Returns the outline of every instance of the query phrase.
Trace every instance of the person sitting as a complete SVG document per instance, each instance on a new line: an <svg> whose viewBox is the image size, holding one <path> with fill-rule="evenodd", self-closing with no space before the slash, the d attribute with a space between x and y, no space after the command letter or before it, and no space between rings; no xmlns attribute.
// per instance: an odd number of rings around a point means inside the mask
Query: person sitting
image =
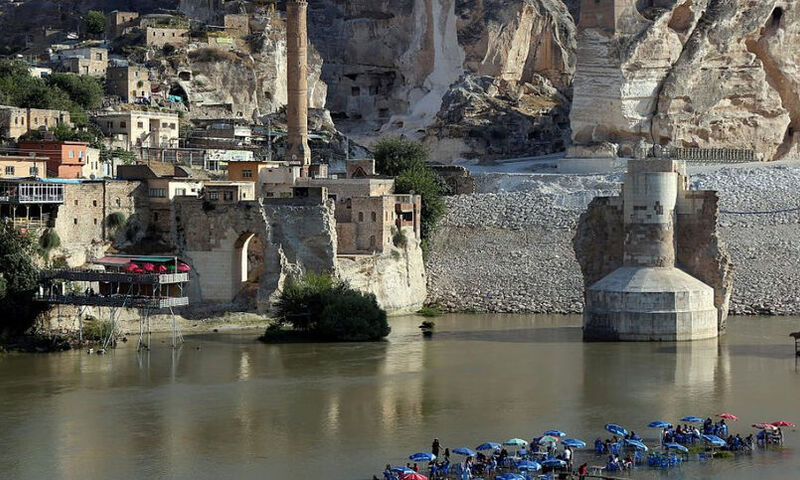
<svg viewBox="0 0 800 480"><path fill-rule="evenodd" d="M631 438L632 440L641 441L641 437L637 434L635 432L631 431Z"/></svg>
<svg viewBox="0 0 800 480"><path fill-rule="evenodd" d="M387 464L383 473L384 479L385 480L394 480L396 477L389 464Z"/></svg>
<svg viewBox="0 0 800 480"><path fill-rule="evenodd" d="M624 459L623 467L626 471L627 470L631 469L633 466L633 460L629 453L628 456Z"/></svg>
<svg viewBox="0 0 800 480"><path fill-rule="evenodd" d="M603 443L601 439L599 437L595 440L594 444L595 452L596 454L600 454L605 453L605 448Z"/></svg>

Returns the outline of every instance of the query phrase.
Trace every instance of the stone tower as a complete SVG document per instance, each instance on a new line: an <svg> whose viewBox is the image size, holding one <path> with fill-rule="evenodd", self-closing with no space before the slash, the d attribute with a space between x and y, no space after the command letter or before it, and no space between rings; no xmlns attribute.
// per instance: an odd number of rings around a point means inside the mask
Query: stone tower
<svg viewBox="0 0 800 480"><path fill-rule="evenodd" d="M585 279L584 339L591 340L655 341L692 340L717 337L723 330L732 286L731 265L717 232L718 199L714 191L690 191L684 163L666 158L629 161L621 196L595 199L582 217L573 243Z"/></svg>
<svg viewBox="0 0 800 480"><path fill-rule="evenodd" d="M311 162L310 150L308 144L308 84L307 77L308 69L307 56L308 48L307 25L307 0L288 0L287 5L287 89L288 93L287 114L288 141L287 160L293 164L301 165L301 176L308 176L309 167Z"/></svg>

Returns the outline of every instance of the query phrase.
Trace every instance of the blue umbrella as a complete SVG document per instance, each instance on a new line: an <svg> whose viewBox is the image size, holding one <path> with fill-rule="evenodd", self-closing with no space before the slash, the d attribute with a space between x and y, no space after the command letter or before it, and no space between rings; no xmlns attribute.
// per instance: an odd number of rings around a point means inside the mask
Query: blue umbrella
<svg viewBox="0 0 800 480"><path fill-rule="evenodd" d="M407 467L401 466L395 466L391 468L392 471L402 473L412 473L415 471Z"/></svg>
<svg viewBox="0 0 800 480"><path fill-rule="evenodd" d="M541 462L541 465L545 467L554 467L552 468L565 467L566 465L566 461L555 458L549 458Z"/></svg>
<svg viewBox="0 0 800 480"><path fill-rule="evenodd" d="M715 435L707 435L705 434L701 436L705 441L711 444L712 446L717 447L722 447L726 446L726 444L725 440L724 440L719 437Z"/></svg>
<svg viewBox="0 0 800 480"><path fill-rule="evenodd" d="M671 428L672 424L662 421L654 421L649 424L648 423L648 427L653 428L660 428L658 429Z"/></svg>
<svg viewBox="0 0 800 480"><path fill-rule="evenodd" d="M436 457L434 454L426 452L419 452L409 456L409 459L416 462L422 462L426 461L430 462L436 459Z"/></svg>
<svg viewBox="0 0 800 480"><path fill-rule="evenodd" d="M682 452L687 453L689 452L688 448L682 445L675 442L669 442L664 445L666 448L671 449L677 450Z"/></svg>
<svg viewBox="0 0 800 480"><path fill-rule="evenodd" d="M545 432L544 431L544 435L548 435L556 437L565 437L568 435L564 432L559 430L549 430Z"/></svg>
<svg viewBox="0 0 800 480"><path fill-rule="evenodd" d="M522 470L533 471L537 471L541 470L542 466L538 462L527 460L522 460L516 464L516 468L522 471Z"/></svg>
<svg viewBox="0 0 800 480"><path fill-rule="evenodd" d="M704 421L702 418L694 416L689 416L681 418L681 422L682 421L693 423L703 423Z"/></svg>
<svg viewBox="0 0 800 480"><path fill-rule="evenodd" d="M624 437L628 435L628 431L624 428L619 425L610 423L606 424L604 428L609 432L620 437Z"/></svg>
<svg viewBox="0 0 800 480"><path fill-rule="evenodd" d="M486 442L476 447L477 452L478 451L483 451L500 449L501 448L501 444L494 442Z"/></svg>
<svg viewBox="0 0 800 480"><path fill-rule="evenodd" d="M476 452L468 448L464 447L460 447L452 450L452 452L459 455L470 456L475 456Z"/></svg>
<svg viewBox="0 0 800 480"><path fill-rule="evenodd" d="M637 440L630 439L626 439L624 440L626 444L631 445L640 450L647 451L649 450L647 446L642 442Z"/></svg>
<svg viewBox="0 0 800 480"><path fill-rule="evenodd" d="M519 474L513 473L506 473L495 476L496 480L525 480L525 476Z"/></svg>
<svg viewBox="0 0 800 480"><path fill-rule="evenodd" d="M581 449L586 447L586 443L584 441L576 439L566 439L562 441L562 445L568 446L573 448L577 448Z"/></svg>

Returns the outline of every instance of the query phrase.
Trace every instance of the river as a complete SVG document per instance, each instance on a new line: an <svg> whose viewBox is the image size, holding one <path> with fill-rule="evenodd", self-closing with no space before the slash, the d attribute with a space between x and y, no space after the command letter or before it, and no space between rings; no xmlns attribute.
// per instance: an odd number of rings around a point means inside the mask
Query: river
<svg viewBox="0 0 800 480"><path fill-rule="evenodd" d="M788 333L800 329L800 321L788 318L733 318L723 339L690 343L582 343L579 317L512 315L448 315L437 319L437 332L431 340L421 338L416 317L391 318L393 331L387 342L364 344L312 344L266 345L255 342L256 331L187 336L182 349L174 351L160 338L150 353L136 354L134 340L103 356L76 351L54 354L8 354L0 358L0 479L174 478L179 479L366 479L380 473L386 463L405 464L408 454L429 449L434 436L450 448L515 437L530 438L554 427L591 444L608 421L623 424L654 443L658 433L645 425L654 420L674 421L685 415L709 416L726 410L740 416L731 431L752 434L751 422L783 419L800 423L800 371ZM786 479L798 477L800 433L786 428L786 448L702 464L693 461L668 474L676 478L733 479ZM633 478L661 478L661 474L641 467ZM605 462L583 453L591 465Z"/></svg>

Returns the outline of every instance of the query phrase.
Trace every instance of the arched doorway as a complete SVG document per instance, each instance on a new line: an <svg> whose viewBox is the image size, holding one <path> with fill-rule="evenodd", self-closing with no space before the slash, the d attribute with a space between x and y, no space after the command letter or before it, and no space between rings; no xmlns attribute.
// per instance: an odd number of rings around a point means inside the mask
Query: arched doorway
<svg viewBox="0 0 800 480"><path fill-rule="evenodd" d="M259 280L265 271L264 260L264 245L262 239L257 235L252 232L245 232L240 235L234 245L233 273L232 278L232 290L235 294L235 297L254 298L257 292Z"/></svg>

